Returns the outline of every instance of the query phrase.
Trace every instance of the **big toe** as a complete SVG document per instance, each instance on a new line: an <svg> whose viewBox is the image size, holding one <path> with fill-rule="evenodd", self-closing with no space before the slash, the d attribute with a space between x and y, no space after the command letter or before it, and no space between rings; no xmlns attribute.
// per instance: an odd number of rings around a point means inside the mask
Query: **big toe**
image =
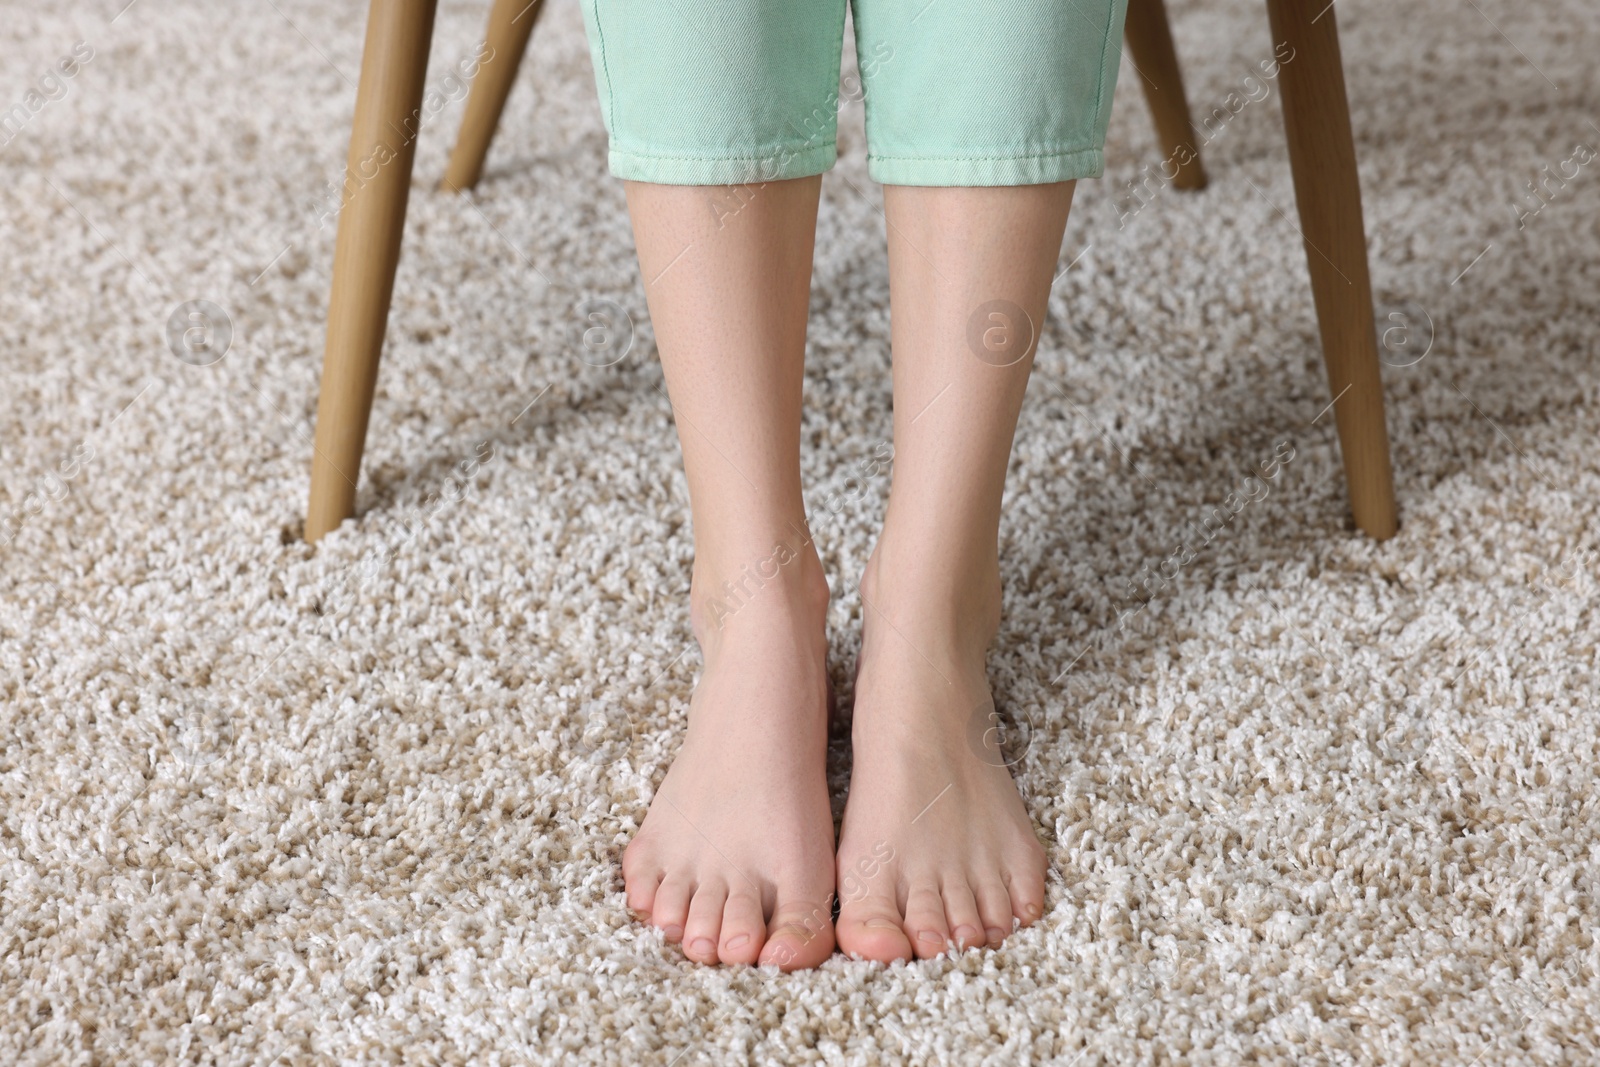
<svg viewBox="0 0 1600 1067"><path fill-rule="evenodd" d="M768 937L758 959L761 965L775 965L785 971L819 966L833 953L834 937L830 902L784 902L780 901L768 926Z"/></svg>
<svg viewBox="0 0 1600 1067"><path fill-rule="evenodd" d="M1042 864L1036 866L1031 864L1008 874L1005 879L1009 892L1013 913L1023 926L1031 925L1044 914L1045 879Z"/></svg>
<svg viewBox="0 0 1600 1067"><path fill-rule="evenodd" d="M891 898L869 898L858 903L846 904L841 910L837 934L840 948L851 956L886 963L914 958L913 947L905 932L902 917Z"/></svg>

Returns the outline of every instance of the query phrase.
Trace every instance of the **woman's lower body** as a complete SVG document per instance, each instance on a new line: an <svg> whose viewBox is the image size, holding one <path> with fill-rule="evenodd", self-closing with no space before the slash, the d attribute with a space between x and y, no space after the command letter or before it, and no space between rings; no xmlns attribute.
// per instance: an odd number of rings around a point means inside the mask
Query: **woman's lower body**
<svg viewBox="0 0 1600 1067"><path fill-rule="evenodd" d="M860 580L863 629L852 722L853 782L836 850L824 771L828 706L825 618L830 588L808 537L800 477L800 413L807 310L820 176L834 161L845 0L750 0L697 5L659 0L583 0L614 172L626 185L645 290L684 454L696 540L690 616L705 659L683 747L623 860L628 904L698 960L816 966L835 949L886 962L998 942L1043 913L1045 854L999 748L985 660L1001 616L998 521L1010 449L1077 177L1097 176L1116 69L1124 0L854 0L872 178L884 183L892 313L894 467L884 529Z"/></svg>

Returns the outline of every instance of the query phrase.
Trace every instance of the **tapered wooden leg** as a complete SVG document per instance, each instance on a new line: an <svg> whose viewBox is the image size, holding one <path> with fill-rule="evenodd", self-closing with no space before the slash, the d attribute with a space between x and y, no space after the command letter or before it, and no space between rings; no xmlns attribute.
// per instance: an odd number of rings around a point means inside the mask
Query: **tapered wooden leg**
<svg viewBox="0 0 1600 1067"><path fill-rule="evenodd" d="M1167 164L1165 173L1176 172L1171 181L1176 188L1194 190L1206 187L1207 179L1193 132L1191 117L1168 19L1164 0L1128 0L1125 28L1125 37L1131 59L1139 75Z"/></svg>
<svg viewBox="0 0 1600 1067"><path fill-rule="evenodd" d="M1326 0L1266 0L1274 41L1294 50L1280 68L1282 104L1296 196L1355 524L1378 541L1391 537L1398 528L1357 168L1333 5Z"/></svg>
<svg viewBox="0 0 1600 1067"><path fill-rule="evenodd" d="M452 192L470 189L478 182L491 143L536 22L543 9L543 0L495 0L490 15L486 37L486 49L470 89L462 124L441 187Z"/></svg>
<svg viewBox="0 0 1600 1067"><path fill-rule="evenodd" d="M353 513L357 482L402 238L436 0L371 0L337 235L306 528L307 541L315 541Z"/></svg>

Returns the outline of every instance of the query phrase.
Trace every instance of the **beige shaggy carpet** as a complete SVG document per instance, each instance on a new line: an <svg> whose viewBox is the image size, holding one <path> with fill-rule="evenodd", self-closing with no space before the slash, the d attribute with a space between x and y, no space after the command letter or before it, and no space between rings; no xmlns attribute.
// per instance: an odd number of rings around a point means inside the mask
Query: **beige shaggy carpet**
<svg viewBox="0 0 1600 1067"><path fill-rule="evenodd" d="M1350 529L1284 148L1265 12L1251 0L1173 0L1173 18L1196 110L1211 116L1205 193L1127 185L1160 162L1134 72L1125 61L1103 179L1080 188L1011 470L1003 537L1007 616L992 662L1019 778L1052 862L1046 919L995 950L889 968L837 958L811 974L697 968L625 915L617 863L678 743L696 670L684 603L691 544L683 478L619 190L604 172L604 140L576 3L556 0L540 28L477 196L436 194L487 2L441 5L406 243L356 519L313 549L300 540L334 231L327 200L342 174L365 11L357 2L144 0L5 1L0 32L0 443L0 1058L6 1064L615 1063L1588 1063L1600 1056L1597 967L1600 400L1600 20L1585 0L1340 2L1386 368L1403 528L1381 546ZM833 587L834 680L846 688L861 606L853 589L885 502L890 405L881 192L865 178L860 101L845 86L840 167L824 183L805 414L810 507ZM174 357L168 319L191 300L212 302L208 359Z"/></svg>

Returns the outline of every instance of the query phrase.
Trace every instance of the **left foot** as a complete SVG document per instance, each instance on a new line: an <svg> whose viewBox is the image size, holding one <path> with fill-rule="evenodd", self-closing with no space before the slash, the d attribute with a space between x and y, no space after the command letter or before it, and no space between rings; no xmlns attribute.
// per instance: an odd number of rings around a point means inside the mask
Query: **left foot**
<svg viewBox="0 0 1600 1067"><path fill-rule="evenodd" d="M998 945L1016 926L1036 921L1043 913L1045 854L998 745L984 659L999 618L999 574L985 575L972 612L881 574L876 555L863 578L863 643L856 687L851 785L837 855L837 890L842 907L836 929L839 946L848 954L884 962L934 957L948 949Z"/></svg>

